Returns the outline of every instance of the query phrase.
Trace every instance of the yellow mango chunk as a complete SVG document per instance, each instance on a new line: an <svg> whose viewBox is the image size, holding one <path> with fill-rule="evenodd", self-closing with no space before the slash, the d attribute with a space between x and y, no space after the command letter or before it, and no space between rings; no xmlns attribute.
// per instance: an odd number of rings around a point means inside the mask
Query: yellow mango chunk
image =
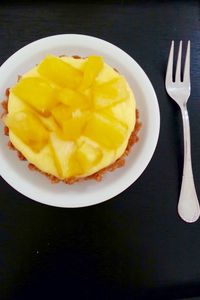
<svg viewBox="0 0 200 300"><path fill-rule="evenodd" d="M19 112L8 114L5 119L5 123L11 131L35 152L39 152L48 142L48 133L41 122L40 121L36 116L35 114L29 111L19 111Z"/></svg>
<svg viewBox="0 0 200 300"><path fill-rule="evenodd" d="M76 152L77 160L80 164L85 173L86 172L90 169L90 168L94 166L99 162L102 157L102 153L100 149L91 145L87 143L83 143L77 150Z"/></svg>
<svg viewBox="0 0 200 300"><path fill-rule="evenodd" d="M74 109L78 109L77 108L81 109L85 109L90 107L92 103L91 98L79 92L68 88L64 88L59 91L57 95L57 99L64 104Z"/></svg>
<svg viewBox="0 0 200 300"><path fill-rule="evenodd" d="M48 131L52 131L56 132L54 131L58 130L58 126L53 117L52 116L46 117L42 116L38 114L38 117L44 126Z"/></svg>
<svg viewBox="0 0 200 300"><path fill-rule="evenodd" d="M79 112L76 114L75 114L70 118L62 123L62 131L58 132L59 137L65 140L76 140L82 134L86 124L87 118L86 114L83 114Z"/></svg>
<svg viewBox="0 0 200 300"><path fill-rule="evenodd" d="M59 126L62 127L64 122L69 119L72 115L72 110L70 108L63 104L60 104L57 106L51 111L52 115Z"/></svg>
<svg viewBox="0 0 200 300"><path fill-rule="evenodd" d="M103 84L95 85L93 88L93 90L94 104L97 109L107 107L113 105L117 103L125 100L128 96L128 92L127 88L126 83L123 77L118 77L116 78Z"/></svg>
<svg viewBox="0 0 200 300"><path fill-rule="evenodd" d="M75 68L66 62L65 62L59 58L51 55L49 55L39 64L38 69L38 71L41 75L50 80L57 85L61 87L68 87L74 89L76 89L79 85L82 80L83 75L81 71Z"/></svg>
<svg viewBox="0 0 200 300"><path fill-rule="evenodd" d="M80 175L84 173L84 171L80 163L77 158L76 151L74 151L71 155L69 159L68 170L68 177L75 177Z"/></svg>
<svg viewBox="0 0 200 300"><path fill-rule="evenodd" d="M121 145L126 137L127 131L127 129L121 124L115 120L107 117L107 118L104 117L99 114L94 114L93 116L88 123L84 131L84 135L95 141L100 144L109 149L115 150L115 149Z"/></svg>
<svg viewBox="0 0 200 300"><path fill-rule="evenodd" d="M91 87L95 79L99 73L103 68L104 64L102 57L98 56L89 56L84 66L84 71L83 80L79 89L81 90L85 90Z"/></svg>
<svg viewBox="0 0 200 300"><path fill-rule="evenodd" d="M100 113L102 117L113 119L121 123L123 126L128 127L129 121L129 116L130 114L132 120L133 116L133 111L131 111L127 112L128 108L126 107L128 106L126 102L125 101L122 103L118 103L115 105L108 107L102 109L98 111L99 115ZM127 117L128 115L128 119Z"/></svg>
<svg viewBox="0 0 200 300"><path fill-rule="evenodd" d="M68 158L70 154L72 151L73 146L72 143L67 142L60 139L59 139L55 133L51 133L50 136L50 145L52 150L53 156L57 170L58 173L60 178L64 178L67 176L68 170Z"/></svg>
<svg viewBox="0 0 200 300"><path fill-rule="evenodd" d="M56 100L54 96L54 91L52 87L48 83L46 80L36 77L26 77L28 78L23 78L17 83L15 87L12 88L13 93L33 108L43 114L48 114L48 113L55 105L57 101Z"/></svg>

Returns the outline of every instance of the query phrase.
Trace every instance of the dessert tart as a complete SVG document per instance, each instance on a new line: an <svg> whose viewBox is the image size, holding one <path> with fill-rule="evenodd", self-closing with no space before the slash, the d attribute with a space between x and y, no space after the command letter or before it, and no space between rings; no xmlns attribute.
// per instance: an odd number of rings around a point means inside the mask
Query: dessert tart
<svg viewBox="0 0 200 300"><path fill-rule="evenodd" d="M3 103L4 110L3 119L5 126L5 134L9 136L9 147L16 150L20 159L28 161L30 170L37 170L48 176L52 182L64 181L66 183L73 183L81 180L94 178L98 181L102 179L103 174L108 171L112 171L124 165L126 156L134 143L138 142L138 132L141 126L133 92L125 78L109 65L99 56L91 56L83 58L77 56L71 57L66 56L58 57L48 54L38 65L20 77L16 85L8 89L6 93L7 98Z"/></svg>

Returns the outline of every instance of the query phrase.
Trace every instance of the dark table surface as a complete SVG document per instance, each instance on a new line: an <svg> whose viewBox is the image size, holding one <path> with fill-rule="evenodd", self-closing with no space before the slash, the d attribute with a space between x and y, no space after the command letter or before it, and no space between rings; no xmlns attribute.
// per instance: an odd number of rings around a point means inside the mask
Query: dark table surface
<svg viewBox="0 0 200 300"><path fill-rule="evenodd" d="M0 300L48 299L187 299L200 296L200 221L193 224L186 224L177 216L177 202L179 193L183 159L182 127L180 112L178 108L166 94L164 86L164 77L170 41L191 40L191 69L192 91L188 106L191 121L193 166L197 192L200 198L200 46L200 21L198 1L122 1L83 3L62 3L58 1L29 3L13 1L0 3L0 65L14 52L28 43L46 36L62 33L79 33L96 36L117 45L131 55L141 66L150 78L157 94L161 116L161 127L158 145L152 160L142 176L127 190L110 201L91 207L76 209L63 209L46 206L30 200L13 190L4 180L0 179Z"/></svg>

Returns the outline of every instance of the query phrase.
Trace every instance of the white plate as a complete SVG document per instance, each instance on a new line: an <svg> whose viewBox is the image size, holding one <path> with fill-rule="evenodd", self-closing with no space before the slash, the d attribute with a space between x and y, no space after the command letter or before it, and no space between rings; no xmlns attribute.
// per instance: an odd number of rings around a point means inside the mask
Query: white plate
<svg viewBox="0 0 200 300"><path fill-rule="evenodd" d="M26 196L41 203L59 207L83 207L99 203L109 199L119 194L131 185L140 176L147 166L154 152L158 140L160 124L160 117L158 104L155 92L147 76L141 68L129 55L119 48L103 40L89 36L74 34L64 34L49 37L38 40L22 48L9 58L0 68L0 99L4 99L4 93L6 88L12 86L17 81L17 75L22 74L37 64L47 53L51 54L60 55L64 54L86 56L93 54L102 55L107 63L116 68L120 73L124 75L132 88L136 97L137 104L140 114L140 118L143 125L140 134L140 141L135 145L127 158L125 167L116 170L112 173L107 173L101 182L98 183L92 180L78 183L70 186L62 183L52 185L46 177L37 172L31 172L27 167L27 163L18 160L14 151L9 151L7 147L8 138L3 135L3 126L1 123L0 134L0 172L2 177L16 190Z"/></svg>

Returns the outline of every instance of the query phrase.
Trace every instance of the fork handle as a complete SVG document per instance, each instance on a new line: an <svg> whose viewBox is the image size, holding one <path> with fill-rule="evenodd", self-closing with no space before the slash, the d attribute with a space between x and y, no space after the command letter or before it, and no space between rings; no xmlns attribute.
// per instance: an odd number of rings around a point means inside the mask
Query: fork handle
<svg viewBox="0 0 200 300"><path fill-rule="evenodd" d="M195 188L192 168L191 155L190 129L189 118L188 112L187 110L186 103L181 109L182 116L183 122L184 146L184 159L183 172L181 188L179 200L178 205L178 212L180 216L184 221L189 222L194 222L199 218L200 214L200 209L198 200Z"/></svg>

